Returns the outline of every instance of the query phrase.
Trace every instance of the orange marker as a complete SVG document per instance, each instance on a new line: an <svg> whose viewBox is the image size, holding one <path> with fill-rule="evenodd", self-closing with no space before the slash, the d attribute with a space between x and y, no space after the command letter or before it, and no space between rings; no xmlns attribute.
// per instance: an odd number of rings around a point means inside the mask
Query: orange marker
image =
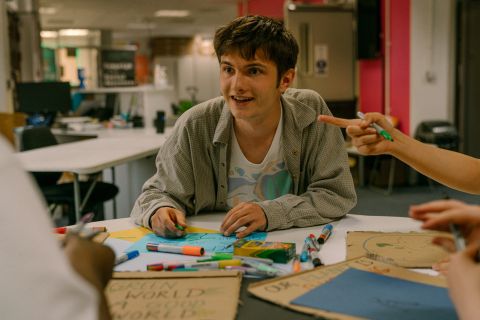
<svg viewBox="0 0 480 320"><path fill-rule="evenodd" d="M161 244L151 243L147 243L146 248L150 251L154 251L179 254L197 256L201 256L203 255L205 251L203 247L197 246L177 246Z"/></svg>
<svg viewBox="0 0 480 320"><path fill-rule="evenodd" d="M301 271L302 270L300 261L298 256L299 255L295 256L292 266L292 271L295 273L297 273Z"/></svg>

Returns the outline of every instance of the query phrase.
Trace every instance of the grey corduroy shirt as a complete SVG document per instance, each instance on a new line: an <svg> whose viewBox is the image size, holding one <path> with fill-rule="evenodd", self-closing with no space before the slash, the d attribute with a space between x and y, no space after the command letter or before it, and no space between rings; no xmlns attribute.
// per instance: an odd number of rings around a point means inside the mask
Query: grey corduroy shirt
<svg viewBox="0 0 480 320"><path fill-rule="evenodd" d="M323 224L342 217L356 204L356 195L341 132L337 127L317 122L317 115L331 113L323 100L315 91L301 89L288 89L282 96L281 100L283 111L283 128L282 145L284 149L285 160L293 181L293 193L282 196L276 199L256 202L264 210L267 220L267 230L284 229L294 226L301 227ZM151 215L160 207L167 206L176 208L184 212L187 216L204 212L228 211L227 203L231 129L233 123L231 111L221 96L192 107L178 119L172 133L160 149L156 159L157 172L144 185L131 213L135 223L148 227Z"/></svg>

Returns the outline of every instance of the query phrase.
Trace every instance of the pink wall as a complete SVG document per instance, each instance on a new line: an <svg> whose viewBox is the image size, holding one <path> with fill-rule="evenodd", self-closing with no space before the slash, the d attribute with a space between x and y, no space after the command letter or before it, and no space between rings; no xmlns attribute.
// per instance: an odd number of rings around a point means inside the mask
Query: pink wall
<svg viewBox="0 0 480 320"><path fill-rule="evenodd" d="M399 118L399 129L404 133L409 134L410 126L410 38L410 0L393 0L390 2L391 16L390 33L391 38L390 57L390 101L391 115Z"/></svg>

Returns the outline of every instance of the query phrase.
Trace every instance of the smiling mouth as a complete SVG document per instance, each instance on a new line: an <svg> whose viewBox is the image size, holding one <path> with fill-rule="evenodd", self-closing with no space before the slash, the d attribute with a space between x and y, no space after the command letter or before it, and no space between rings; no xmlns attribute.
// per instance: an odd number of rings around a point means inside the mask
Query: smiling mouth
<svg viewBox="0 0 480 320"><path fill-rule="evenodd" d="M240 103L244 103L249 102L254 100L253 98L249 97L232 96L231 95L231 100L232 98L235 102Z"/></svg>

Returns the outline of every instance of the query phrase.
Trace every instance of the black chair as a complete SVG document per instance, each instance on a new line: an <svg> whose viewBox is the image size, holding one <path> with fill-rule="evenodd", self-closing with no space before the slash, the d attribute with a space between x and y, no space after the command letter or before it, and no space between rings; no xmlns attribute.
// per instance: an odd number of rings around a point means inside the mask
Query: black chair
<svg viewBox="0 0 480 320"><path fill-rule="evenodd" d="M38 185L48 205L54 208L58 205L67 205L68 209L68 216L69 224L73 224L76 222L74 208L74 186L73 182L65 183L58 183L63 172L31 172ZM103 202L113 199L117 194L119 190L114 184L97 181L83 209L82 213L93 211L95 214L95 220L103 220ZM20 134L20 150L25 151L59 144L49 127L25 127ZM85 182L80 182L80 190L81 198L84 199L92 182Z"/></svg>

